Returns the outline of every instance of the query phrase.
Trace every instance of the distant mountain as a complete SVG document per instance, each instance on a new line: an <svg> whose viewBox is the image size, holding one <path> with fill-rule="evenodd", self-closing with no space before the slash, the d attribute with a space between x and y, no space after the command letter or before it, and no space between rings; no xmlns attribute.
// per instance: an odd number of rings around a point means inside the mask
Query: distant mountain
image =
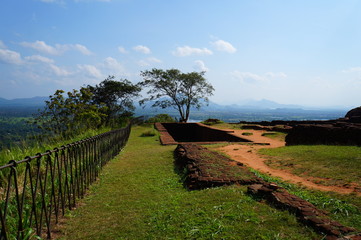
<svg viewBox="0 0 361 240"><path fill-rule="evenodd" d="M48 97L35 97L31 98L20 98L11 100L3 99L5 98L0 98L0 107L41 107L45 105L45 101L48 100Z"/></svg>
<svg viewBox="0 0 361 240"><path fill-rule="evenodd" d="M206 104L199 110L192 108L191 113L191 118L195 120L200 120L210 118L217 118L226 121L231 121L235 122L241 120L251 121L272 120L307 120L334 119L343 117L349 109L345 110L341 109L309 109L299 105L281 104L269 100L263 99L261 100L247 100L238 104L224 105L218 104L214 102L209 102L208 107ZM45 101L49 99L48 97L35 97L31 98L23 98L8 100L0 97L0 116L30 116L45 106ZM140 106L136 103L135 115L153 116L160 113L166 113L172 115L170 116L178 117L178 113L176 109L172 108L163 109L151 107L152 103L148 102L144 108Z"/></svg>

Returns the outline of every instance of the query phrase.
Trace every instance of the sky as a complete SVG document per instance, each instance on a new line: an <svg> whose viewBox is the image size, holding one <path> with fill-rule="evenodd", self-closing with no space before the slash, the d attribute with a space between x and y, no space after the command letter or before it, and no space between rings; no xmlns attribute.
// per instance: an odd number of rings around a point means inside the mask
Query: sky
<svg viewBox="0 0 361 240"><path fill-rule="evenodd" d="M210 100L220 104L240 104L248 100L266 99L285 104L294 104L306 106L339 107L361 106L361 0L297 0L293 1L279 0L87 0L1 0L0 5L0 97L9 99L51 95L58 89L69 91L87 85L96 85L110 75L136 83L142 80L140 72L154 68L167 69L176 68L183 72L206 71L205 77L216 89Z"/></svg>

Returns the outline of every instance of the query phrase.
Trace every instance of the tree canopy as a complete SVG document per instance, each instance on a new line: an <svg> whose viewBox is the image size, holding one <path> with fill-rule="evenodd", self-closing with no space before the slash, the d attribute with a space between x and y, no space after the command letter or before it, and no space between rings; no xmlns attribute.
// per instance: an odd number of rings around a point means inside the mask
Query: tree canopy
<svg viewBox="0 0 361 240"><path fill-rule="evenodd" d="M163 108L172 107L176 109L179 113L181 122L188 122L191 107L200 108L204 103L208 103L208 96L212 95L214 90L213 86L209 83L207 81L204 77L205 72L197 72L183 73L177 69L161 70L163 69L151 69L153 70L143 71L140 73L144 80L138 84L141 86L150 88L147 92L148 97L141 100L139 104L143 104L148 101L154 101L151 107L159 107Z"/></svg>
<svg viewBox="0 0 361 240"><path fill-rule="evenodd" d="M104 104L107 108L106 112L107 116L106 121L108 125L113 121L120 116L130 116L135 109L133 103L133 99L139 96L139 93L141 90L140 86L131 83L129 80L123 79L116 81L114 76L110 76L99 84L95 86L87 86L93 94L92 102L100 106Z"/></svg>
<svg viewBox="0 0 361 240"><path fill-rule="evenodd" d="M53 134L67 136L77 134L86 129L98 128L104 122L106 115L106 106L98 106L92 103L92 94L89 88L82 87L80 90L74 90L67 93L67 97L63 95L66 93L62 90L57 90L54 94L49 96L49 100L45 101L46 105L42 111L41 109L34 119L34 123L49 134Z"/></svg>
<svg viewBox="0 0 361 240"><path fill-rule="evenodd" d="M110 76L96 86L81 87L80 90L74 90L66 93L62 90L57 90L54 94L49 96L49 100L45 101L45 106L35 117L33 123L50 135L54 134L66 137L74 135L88 129L95 129L104 126L111 126L118 127L122 117L127 117L131 116L134 109L133 98L138 96L141 88L127 80L115 81L114 76Z"/></svg>

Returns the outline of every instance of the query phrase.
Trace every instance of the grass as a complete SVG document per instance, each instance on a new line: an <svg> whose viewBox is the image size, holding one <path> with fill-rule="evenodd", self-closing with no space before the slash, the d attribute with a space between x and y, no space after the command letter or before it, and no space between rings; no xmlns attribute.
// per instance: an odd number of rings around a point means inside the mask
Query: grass
<svg viewBox="0 0 361 240"><path fill-rule="evenodd" d="M250 132L243 132L242 135L247 136L252 136L254 134Z"/></svg>
<svg viewBox="0 0 361 240"><path fill-rule="evenodd" d="M338 221L346 226L353 227L357 229L361 229L361 197L358 197L354 194L339 194L332 192L324 192L316 190L307 189L303 187L283 181L279 178L268 176L270 175L263 174L255 170L250 170L253 172L259 177L269 182L273 182L286 189L291 193L296 195L314 204L317 208L325 210L330 213L330 217L334 220Z"/></svg>
<svg viewBox="0 0 361 240"><path fill-rule="evenodd" d="M266 132L261 135L267 137L274 139L282 141L284 141L287 134L286 133L278 132Z"/></svg>
<svg viewBox="0 0 361 240"><path fill-rule="evenodd" d="M78 135L72 139L64 140L61 139L51 140L38 141L30 145L29 146L26 142L20 145L14 146L8 149L2 149L0 152L0 165L6 164L11 160L23 160L27 156L34 156L38 153L44 153L48 150L51 150L57 147L87 138L106 132L112 130L109 128L96 129L98 130L89 129L88 131Z"/></svg>
<svg viewBox="0 0 361 240"><path fill-rule="evenodd" d="M145 127L138 126L133 128L128 144L121 154L104 168L99 180L96 184L91 187L89 195L83 200L82 206L68 214L65 225L61 229L63 234L59 239L321 239L322 237L300 223L296 220L295 216L285 211L280 211L256 200L245 193L247 187L233 186L215 188L198 191L189 191L184 188L179 175L174 168L173 150L176 146L160 146L158 136L150 137L140 137L141 133L147 131Z"/></svg>
<svg viewBox="0 0 361 240"><path fill-rule="evenodd" d="M325 185L342 185L354 183L361 187L361 148L354 146L340 146L318 145L309 146L303 145L297 146L289 146L280 148L268 149L264 149L260 150L260 153L267 155L269 159L266 163L271 167L285 169L290 171L294 174L305 177L312 177L316 179L317 183L321 183Z"/></svg>

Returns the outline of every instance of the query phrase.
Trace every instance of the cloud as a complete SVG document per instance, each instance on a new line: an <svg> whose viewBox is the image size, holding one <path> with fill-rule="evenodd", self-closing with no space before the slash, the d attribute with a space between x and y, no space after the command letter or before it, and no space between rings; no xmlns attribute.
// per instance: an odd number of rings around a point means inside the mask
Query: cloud
<svg viewBox="0 0 361 240"><path fill-rule="evenodd" d="M287 78L287 76L286 74L282 72L276 73L272 72L268 72L262 75L257 74L248 72L233 71L232 73L231 71L231 76L236 79L240 80L241 82L248 83L264 83L268 82L272 79Z"/></svg>
<svg viewBox="0 0 361 240"><path fill-rule="evenodd" d="M118 49L119 52L123 54L124 54L128 53L124 47L119 46Z"/></svg>
<svg viewBox="0 0 361 240"><path fill-rule="evenodd" d="M59 55L60 53L60 49L58 49L49 45L48 45L43 41L36 41L34 42L24 42L20 43L21 46L31 48L36 50L40 52L52 55Z"/></svg>
<svg viewBox="0 0 361 240"><path fill-rule="evenodd" d="M160 63L162 63L162 61L154 57L150 57L150 58L145 59L138 62L138 65L143 66L141 67L149 66L153 64Z"/></svg>
<svg viewBox="0 0 361 240"><path fill-rule="evenodd" d="M4 45L3 41L0 40L0 49L6 49L7 48L5 44Z"/></svg>
<svg viewBox="0 0 361 240"><path fill-rule="evenodd" d="M255 73L245 72L233 71L232 73L231 71L231 76L242 81L243 82L261 82L266 81L266 78L260 75L254 74Z"/></svg>
<svg viewBox="0 0 361 240"><path fill-rule="evenodd" d="M104 69L104 71L108 71L107 75L128 75L125 73L125 69L123 65L115 59L111 57L106 57L108 58L104 59L102 66Z"/></svg>
<svg viewBox="0 0 361 240"><path fill-rule="evenodd" d="M78 69L85 72L87 75L95 78L102 78L102 76L103 76L98 68L92 65L77 65Z"/></svg>
<svg viewBox="0 0 361 240"><path fill-rule="evenodd" d="M204 62L200 60L197 60L193 63L195 63L194 68L196 71L207 71L205 72L209 71L209 68L206 67Z"/></svg>
<svg viewBox="0 0 361 240"><path fill-rule="evenodd" d="M36 41L34 42L21 42L20 44L21 46L31 48L43 53L53 55L60 55L69 50L73 50L78 51L83 54L86 55L90 55L93 53L84 46L80 44L66 44L60 45L62 44L56 44L55 47L47 44L43 41Z"/></svg>
<svg viewBox="0 0 361 240"><path fill-rule="evenodd" d="M52 70L55 75L62 77L68 76L72 74L72 73L68 71L63 68L57 66L53 64L50 64L49 66L51 70Z"/></svg>
<svg viewBox="0 0 361 240"><path fill-rule="evenodd" d="M139 45L132 48L137 52L139 52L145 54L150 54L151 52L151 51L148 47L141 45Z"/></svg>
<svg viewBox="0 0 361 240"><path fill-rule="evenodd" d="M49 58L38 55L31 55L33 56L29 56L25 57L25 60L33 62L40 62L47 63L51 64L49 63L54 63L54 60Z"/></svg>
<svg viewBox="0 0 361 240"><path fill-rule="evenodd" d="M175 56L184 57L184 56L197 55L212 55L213 53L212 51L206 48L200 49L202 48L194 48L187 46L183 46L185 47L177 47L177 49L171 53Z"/></svg>
<svg viewBox="0 0 361 240"><path fill-rule="evenodd" d="M219 51L231 53L235 53L237 50L232 44L223 40L218 40L210 43L215 47L215 49Z"/></svg>
<svg viewBox="0 0 361 240"><path fill-rule="evenodd" d="M17 52L5 49L0 49L0 62L2 62L8 64L12 64L19 65L23 63L23 61L20 54Z"/></svg>
<svg viewBox="0 0 361 240"><path fill-rule="evenodd" d="M84 46L80 44L77 44L73 45L69 45L69 47L73 49L78 51L84 55L92 55L93 53Z"/></svg>

